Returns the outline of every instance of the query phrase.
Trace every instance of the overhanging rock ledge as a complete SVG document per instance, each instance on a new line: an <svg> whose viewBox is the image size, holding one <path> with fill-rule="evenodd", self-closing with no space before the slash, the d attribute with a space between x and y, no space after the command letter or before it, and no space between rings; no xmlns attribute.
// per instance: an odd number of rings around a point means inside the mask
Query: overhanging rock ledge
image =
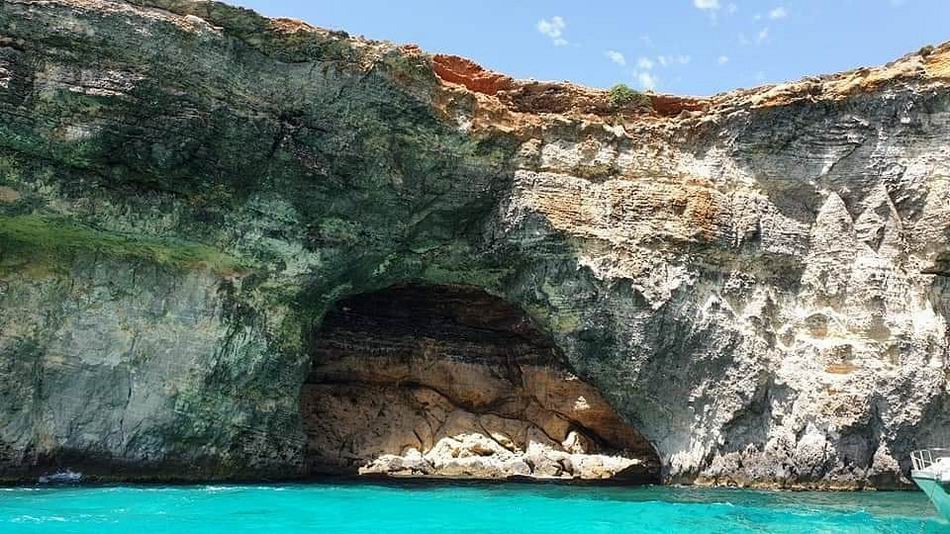
<svg viewBox="0 0 950 534"><path fill-rule="evenodd" d="M515 80L457 58L345 35L208 1L6 0L0 4L0 480L23 481L66 467L105 479L240 479L306 477L312 441L300 403L321 364L318 340L325 314L351 299L406 285L482 292L523 313L558 353L560 366L599 394L606 406L655 451L664 482L826 489L907 486L909 450L945 444L950 423L950 142L950 44L928 47L883 66L699 98L652 95L620 103L607 92L569 84Z"/></svg>

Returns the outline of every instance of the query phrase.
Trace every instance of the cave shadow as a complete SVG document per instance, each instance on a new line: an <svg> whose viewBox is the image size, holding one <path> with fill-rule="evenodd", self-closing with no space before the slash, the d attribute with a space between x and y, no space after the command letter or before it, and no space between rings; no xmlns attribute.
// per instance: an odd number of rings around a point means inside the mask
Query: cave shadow
<svg viewBox="0 0 950 534"><path fill-rule="evenodd" d="M576 376L558 346L523 310L501 298L471 286L403 284L339 299L328 311L310 339L311 368L300 393L300 412L306 440L305 463L308 476L361 476L373 478L438 478L483 480L607 481L630 484L659 483L661 463L654 448L637 430L626 422L594 387Z"/></svg>

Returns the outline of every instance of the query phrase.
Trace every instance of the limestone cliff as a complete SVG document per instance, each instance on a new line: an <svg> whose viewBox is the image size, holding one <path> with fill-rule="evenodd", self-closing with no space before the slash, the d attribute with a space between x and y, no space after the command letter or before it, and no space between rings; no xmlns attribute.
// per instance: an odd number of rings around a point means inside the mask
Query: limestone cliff
<svg viewBox="0 0 950 534"><path fill-rule="evenodd" d="M308 476L318 464L397 472L448 466L445 475L473 468L468 461L419 464L424 449L443 447L467 459L488 452L523 473L571 475L566 456L581 452L647 467L656 461L663 481L821 488L890 487L905 484L910 449L947 444L950 411L950 44L921 50L885 66L701 98L653 95L624 104L603 91L564 84L514 80L461 59L358 38L211 2L184 0L3 0L0 4L0 479L22 481L64 466L106 478L212 479ZM421 299L397 308L419 311L416 316L348 312L381 295L406 303L403 288L417 288ZM479 398L481 388L437 383L460 375L495 389ZM432 435L409 435L393 420L434 430ZM369 420L350 430L343 409ZM543 441L548 452L530 457L528 448ZM510 422L485 427L488 414Z"/></svg>

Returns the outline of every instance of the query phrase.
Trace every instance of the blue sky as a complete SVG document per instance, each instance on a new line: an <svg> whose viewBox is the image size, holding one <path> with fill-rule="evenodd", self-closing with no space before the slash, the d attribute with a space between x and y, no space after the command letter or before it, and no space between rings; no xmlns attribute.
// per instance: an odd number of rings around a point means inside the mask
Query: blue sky
<svg viewBox="0 0 950 534"><path fill-rule="evenodd" d="M950 0L670 0L664 1L492 0L472 1L438 0L229 0L268 15L298 18L319 26L401 43L416 43L428 51L464 55L489 68L521 78L568 80L602 88L621 82L637 88L682 94L707 95L721 91L884 63L926 45L950 40Z"/></svg>

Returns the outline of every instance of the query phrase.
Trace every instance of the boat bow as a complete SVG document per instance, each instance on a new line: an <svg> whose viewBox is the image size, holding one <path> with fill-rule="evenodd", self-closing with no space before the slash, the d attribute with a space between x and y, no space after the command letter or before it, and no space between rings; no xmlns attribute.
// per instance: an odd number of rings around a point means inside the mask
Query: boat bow
<svg viewBox="0 0 950 534"><path fill-rule="evenodd" d="M924 491L944 518L950 521L950 449L925 449L912 452L913 469L911 475L916 484Z"/></svg>

